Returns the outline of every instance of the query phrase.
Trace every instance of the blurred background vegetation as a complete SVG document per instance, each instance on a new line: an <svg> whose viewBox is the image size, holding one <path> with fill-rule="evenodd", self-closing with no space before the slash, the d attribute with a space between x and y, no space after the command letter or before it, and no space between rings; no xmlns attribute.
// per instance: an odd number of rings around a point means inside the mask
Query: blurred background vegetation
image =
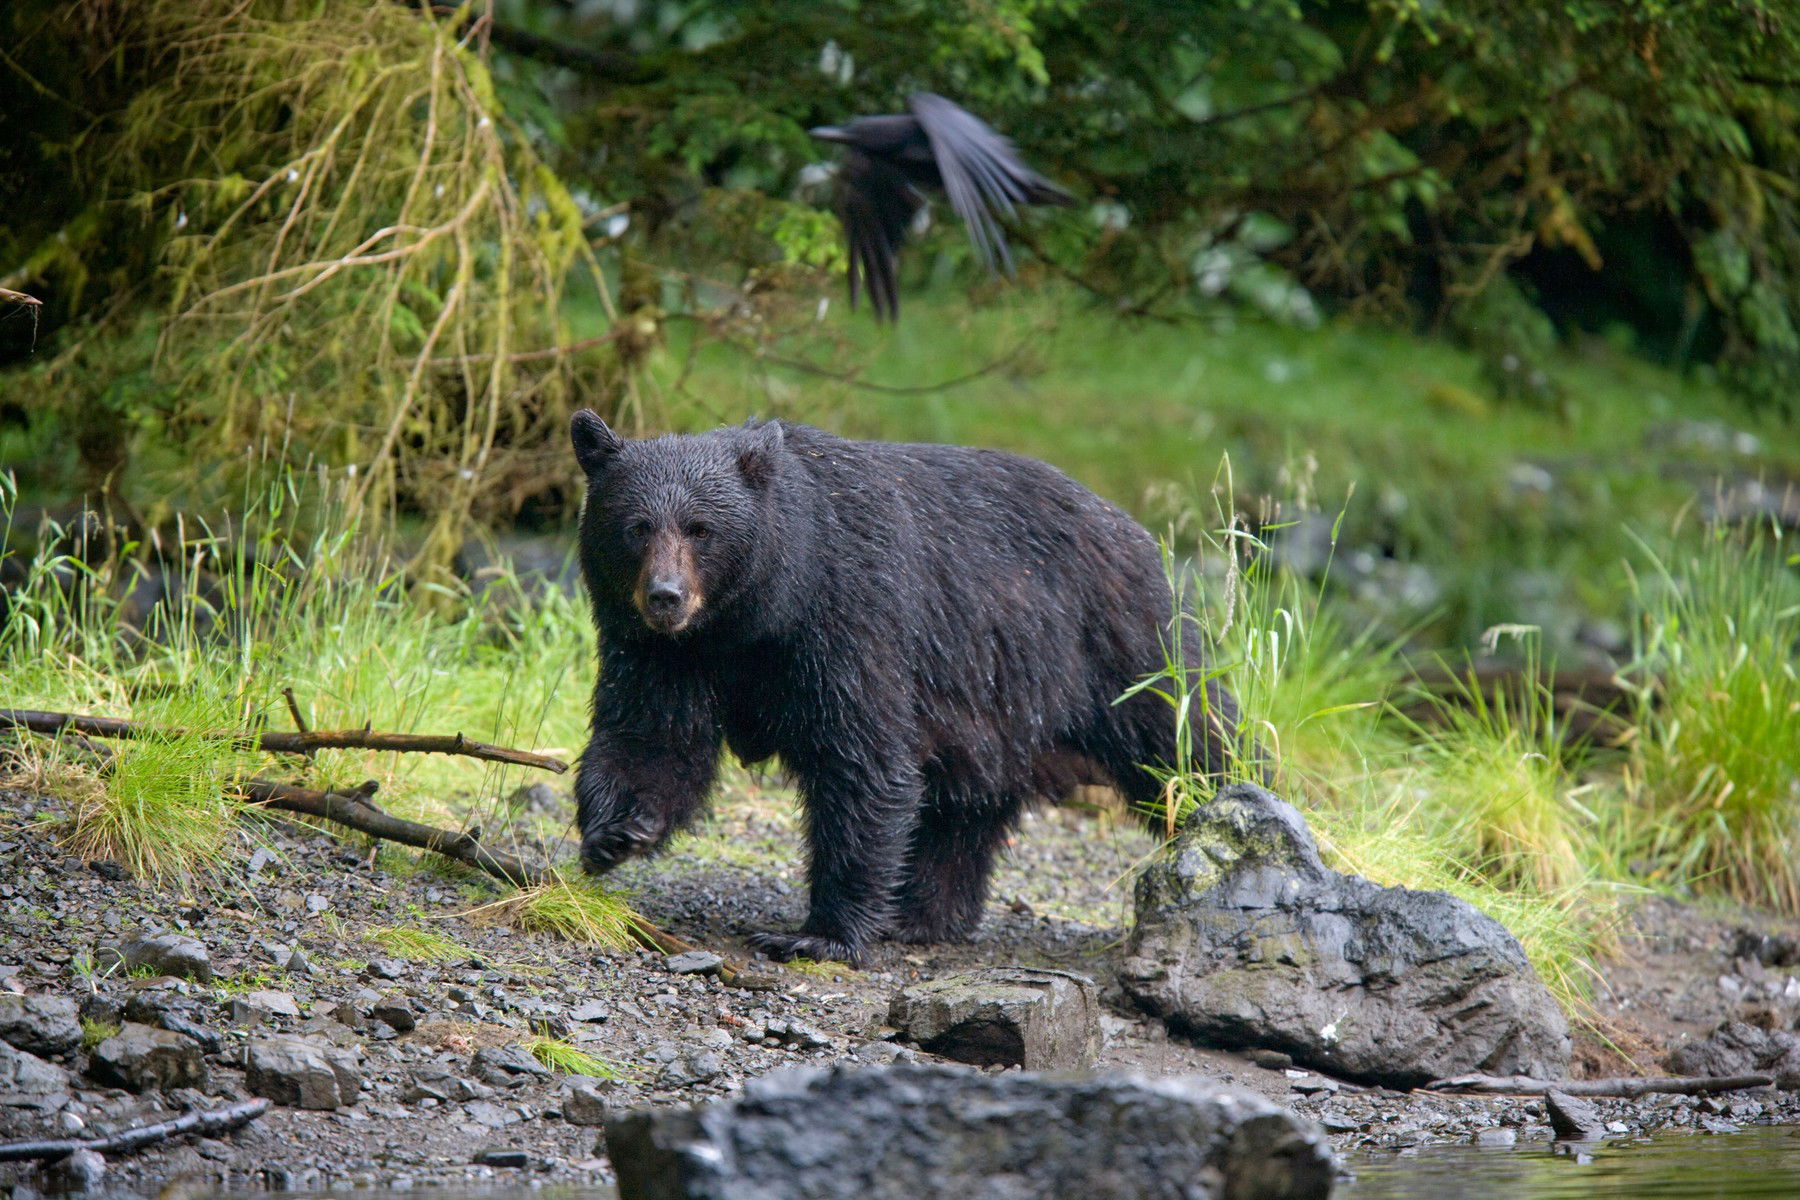
<svg viewBox="0 0 1800 1200"><path fill-rule="evenodd" d="M284 537L323 561L343 528L379 537L407 568L368 585L391 679L468 667L465 709L512 712L495 648L524 645L515 614L491 628L469 615L510 569L470 547L564 535L580 493L563 434L570 409L587 404L634 432L704 428L756 414L801 418L853 435L964 441L1043 456L1128 507L1203 571L1215 602L1241 579L1262 604L1215 614L1235 682L1286 753L1287 784L1342 803L1318 817L1346 860L1389 878L1521 890L1546 901L1561 946L1595 879L1708 886L1794 909L1800 804L1794 543L1800 505L1800 9L1789 0L1334 0L1315 3L1117 0L506 0L458 5L348 0L18 0L0 12L0 287L42 302L0 296L0 462L11 519L0 579L19 595L4 651L16 671L60 646L63 666L29 676L34 700L131 707L144 692L117 679L174 669L237 721L274 711L270 678L248 699L230 662L155 664L138 652L143 578L92 559L175 560L177 609L244 562L187 550L199 514L223 530L305 475L332 504L283 518ZM990 120L1083 203L1023 221L1018 282L988 280L955 223L938 222L902 257L905 319L892 330L846 311L830 163L806 128L902 107L920 89L946 94ZM1394 699L1407 678L1462 667L1501 624L1534 630L1490 645L1527 671L1506 705L1471 681L1450 716ZM1547 668L1597 670L1623 714L1615 726L1571 725ZM541 688L521 702L558 745L580 736ZM342 675L317 680L350 725L375 701ZM62 598L78 559L112 590L111 608ZM549 606L544 643L579 654L579 610ZM402 634L420 599L458 610L430 636ZM320 595L319 629L344 628L343 595Z"/></svg>

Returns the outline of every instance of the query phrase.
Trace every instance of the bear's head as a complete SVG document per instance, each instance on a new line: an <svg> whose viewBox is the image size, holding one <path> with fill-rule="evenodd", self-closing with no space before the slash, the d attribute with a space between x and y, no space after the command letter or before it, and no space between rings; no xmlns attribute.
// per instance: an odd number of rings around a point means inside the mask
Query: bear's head
<svg viewBox="0 0 1800 1200"><path fill-rule="evenodd" d="M703 626L720 603L734 595L743 582L761 530L762 502L775 475L783 439L781 427L773 422L707 434L636 440L620 438L594 411L583 409L573 414L571 440L588 484L581 525L581 560L588 587L602 620L634 619L652 633L673 637Z"/></svg>

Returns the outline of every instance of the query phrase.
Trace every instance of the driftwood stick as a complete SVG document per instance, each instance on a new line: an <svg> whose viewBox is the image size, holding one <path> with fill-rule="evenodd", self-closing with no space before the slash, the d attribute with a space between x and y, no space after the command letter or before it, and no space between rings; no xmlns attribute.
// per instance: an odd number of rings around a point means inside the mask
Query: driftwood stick
<svg viewBox="0 0 1800 1200"><path fill-rule="evenodd" d="M519 887L540 886L547 878L508 853L487 848L473 833L443 829L414 822L387 813L368 802L378 785L369 780L352 792L327 792L253 777L240 785L243 795L254 804L329 820L381 839L427 850L473 866L490 875Z"/></svg>
<svg viewBox="0 0 1800 1200"><path fill-rule="evenodd" d="M320 749L367 749L384 751L438 753L460 755L491 761L535 767L561 774L569 770L569 764L555 757L473 741L459 733L447 736L374 732L366 729L356 730L246 733L225 731L204 731L198 735L268 752L310 755ZM30 710L0 709L0 726L14 726L53 736L66 731L93 737L123 738L189 736L195 731L151 726L123 719Z"/></svg>
<svg viewBox="0 0 1800 1200"><path fill-rule="evenodd" d="M172 1119L93 1139L65 1139L21 1142L0 1145L0 1161L59 1160L82 1149L106 1154L130 1153L151 1144L173 1137L190 1133L212 1136L239 1128L266 1112L272 1105L268 1098L257 1098L213 1110L193 1111Z"/></svg>
<svg viewBox="0 0 1800 1200"><path fill-rule="evenodd" d="M248 800L268 808L318 817L375 837L434 852L475 867L494 877L518 887L537 887L553 882L553 877L529 867L514 856L481 844L476 831L460 832L420 824L390 815L369 802L378 785L370 780L352 792L323 792L269 780L251 779L239 786ZM700 948L639 918L631 923L631 936L644 948L672 955ZM779 985L776 978L727 959L720 968L721 983L766 991Z"/></svg>
<svg viewBox="0 0 1800 1200"><path fill-rule="evenodd" d="M1770 1086L1777 1081L1774 1076L1766 1074L1708 1077L1624 1077L1584 1080L1542 1080L1521 1076L1495 1076L1472 1074L1435 1081L1426 1086L1431 1091L1513 1096L1542 1095L1554 1090L1572 1096L1632 1098L1652 1094L1674 1094L1697 1095Z"/></svg>

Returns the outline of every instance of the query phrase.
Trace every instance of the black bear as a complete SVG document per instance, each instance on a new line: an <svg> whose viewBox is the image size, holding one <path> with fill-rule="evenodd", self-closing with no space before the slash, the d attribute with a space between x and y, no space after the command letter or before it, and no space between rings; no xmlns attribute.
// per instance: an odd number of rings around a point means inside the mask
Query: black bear
<svg viewBox="0 0 1800 1200"><path fill-rule="evenodd" d="M1133 684L1164 667L1167 640L1178 626L1187 665L1200 661L1191 620L1177 621L1156 543L1138 523L1048 465L1008 453L947 446L850 441L806 426L773 421L701 434L626 441L586 409L575 414L570 433L588 485L580 529L580 560L601 639L591 738L576 783L582 863L596 873L656 848L696 817L713 784L722 743L747 763L778 756L800 786L810 847L810 910L800 931L755 933L751 942L772 957L855 960L875 938L933 941L965 937L980 921L992 860L1024 806L1081 778L1107 778L1146 814L1158 805L1159 782L1145 767L1175 760L1174 712L1147 692L1119 701ZM1235 737L1236 706L1223 688L1208 680L1195 722L1201 769L1222 772Z"/></svg>

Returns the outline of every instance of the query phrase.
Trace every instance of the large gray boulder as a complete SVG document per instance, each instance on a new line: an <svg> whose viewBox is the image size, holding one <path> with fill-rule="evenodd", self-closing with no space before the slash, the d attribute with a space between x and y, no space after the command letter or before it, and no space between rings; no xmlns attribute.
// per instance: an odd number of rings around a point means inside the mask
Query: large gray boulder
<svg viewBox="0 0 1800 1200"><path fill-rule="evenodd" d="M633 1111L608 1120L604 1138L623 1200L907 1200L941 1196L970 1200L1207 1200L1226 1197L1265 1200L1327 1196L1334 1172L1328 1144L1317 1126L1252 1093L1193 1078L1064 1078L1012 1072L992 1076L948 1066L896 1065L882 1068L801 1068L753 1079L737 1098L698 1108Z"/></svg>
<svg viewBox="0 0 1800 1200"><path fill-rule="evenodd" d="M893 996L887 1022L898 1029L902 1037L937 1055L980 1066L1013 1065L1036 1071L1091 1067L1097 1058L1101 1040L1098 997L1093 982L1084 976L1058 970L1006 967L967 972L907 987Z"/></svg>
<svg viewBox="0 0 1800 1200"><path fill-rule="evenodd" d="M1241 784L1227 788L1187 819L1169 854L1142 874L1136 888L1137 918L1119 971L1122 984L1140 1005L1176 1030L1211 1046L1283 1050L1302 1064L1357 1081L1403 1087L1472 1072L1553 1079L1565 1077L1571 1052L1566 1018L1510 933L1493 919L1451 895L1385 887L1326 869L1299 812L1263 788Z"/></svg>

